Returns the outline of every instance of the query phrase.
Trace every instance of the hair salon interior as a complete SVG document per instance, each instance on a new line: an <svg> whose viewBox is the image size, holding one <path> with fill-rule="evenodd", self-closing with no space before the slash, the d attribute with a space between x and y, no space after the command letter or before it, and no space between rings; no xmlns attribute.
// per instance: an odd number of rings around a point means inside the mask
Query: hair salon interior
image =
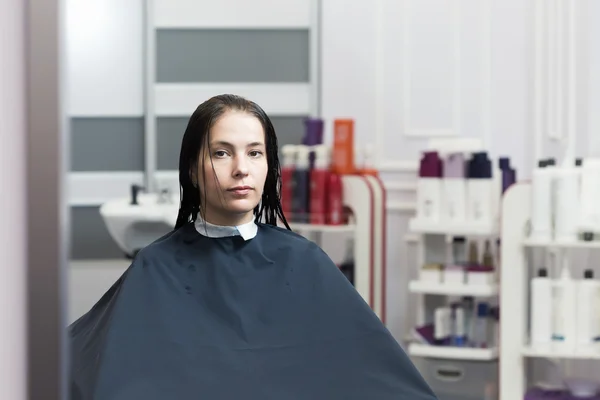
<svg viewBox="0 0 600 400"><path fill-rule="evenodd" d="M71 0L67 3L67 101L71 132L68 185L71 225L69 322L86 312L127 268L135 252L172 229L179 205L178 162L181 138L194 107L214 94L235 92L260 104L272 119L279 139L283 181L283 206L294 230L320 244L396 337L441 400L491 400L600 398L600 270L596 250L600 248L600 112L600 44L599 0L335 0L105 1L85 2Z"/></svg>

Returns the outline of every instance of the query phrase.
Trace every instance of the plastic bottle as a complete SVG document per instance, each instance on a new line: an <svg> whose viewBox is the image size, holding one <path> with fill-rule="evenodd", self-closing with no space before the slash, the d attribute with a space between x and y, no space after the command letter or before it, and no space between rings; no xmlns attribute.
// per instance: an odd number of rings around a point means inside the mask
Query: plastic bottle
<svg viewBox="0 0 600 400"><path fill-rule="evenodd" d="M594 279L594 271L589 269L584 271L584 275L583 279L577 282L577 346L579 351L584 352L589 352L597 345L600 338L600 281Z"/></svg>
<svg viewBox="0 0 600 400"><path fill-rule="evenodd" d="M488 303L482 302L477 305L477 315L475 320L474 333L474 347L481 348L488 348L489 330L489 307Z"/></svg>
<svg viewBox="0 0 600 400"><path fill-rule="evenodd" d="M581 187L581 160L576 160L573 165L567 165L556 169L555 174L556 196L556 205L554 209L555 219L555 227L554 236L555 240L563 242L573 242L578 240L578 220L580 209Z"/></svg>
<svg viewBox="0 0 600 400"><path fill-rule="evenodd" d="M425 152L420 163L419 176L417 182L417 218L434 223L440 221L441 213L442 189L442 163L437 152Z"/></svg>
<svg viewBox="0 0 600 400"><path fill-rule="evenodd" d="M492 223L497 215L495 211L495 206L498 202L496 196L499 192L499 188L495 187L492 170L492 164L486 152L478 152L473 154L468 167L467 192L467 220L476 223Z"/></svg>
<svg viewBox="0 0 600 400"><path fill-rule="evenodd" d="M328 176L327 189L328 187L327 196L327 210L326 223L329 225L341 225L345 223L345 219L343 201L343 186L341 176L335 173L329 173Z"/></svg>
<svg viewBox="0 0 600 400"><path fill-rule="evenodd" d="M553 320L553 331L552 336L553 344L553 348L558 351L564 351L569 352L574 350L576 343L576 337L577 327L576 323L577 309L577 302L576 285L570 275L568 259L566 255L563 255L563 265L560 278L554 282L554 308L555 312Z"/></svg>
<svg viewBox="0 0 600 400"><path fill-rule="evenodd" d="M326 224L327 201L329 170L329 148L325 145L318 145L314 147L315 162L314 168L310 170L310 199L309 203L310 209L310 224Z"/></svg>
<svg viewBox="0 0 600 400"><path fill-rule="evenodd" d="M585 234L586 238L593 239L594 235L600 232L600 207L598 207L598 200L600 197L600 158L586 158L583 162L581 174L581 197L579 226L579 230Z"/></svg>
<svg viewBox="0 0 600 400"><path fill-rule="evenodd" d="M460 223L466 221L467 207L467 194L466 163L463 153L450 154L445 158L443 163L442 196L442 219L450 223Z"/></svg>
<svg viewBox="0 0 600 400"><path fill-rule="evenodd" d="M550 241L552 237L553 189L553 171L551 170L547 160L542 160L538 162L538 167L532 172L531 197L532 202L531 207L531 224L532 228L531 235L532 239L543 241Z"/></svg>
<svg viewBox="0 0 600 400"><path fill-rule="evenodd" d="M334 119L334 140L331 167L332 172L339 174L352 174L355 172L354 157L354 120L350 119Z"/></svg>
<svg viewBox="0 0 600 400"><path fill-rule="evenodd" d="M293 220L293 198L295 183L294 178L294 174L296 158L296 145L284 145L281 150L283 157L281 169L282 184L281 191L281 203L283 212L287 219L291 221Z"/></svg>
<svg viewBox="0 0 600 400"><path fill-rule="evenodd" d="M532 279L530 284L531 288L530 290L531 296L530 304L531 316L531 346L536 348L545 349L549 348L552 341L552 327L553 323L552 302L553 284L551 280L548 276L548 272L546 268L540 268L537 273L537 276Z"/></svg>
<svg viewBox="0 0 600 400"><path fill-rule="evenodd" d="M309 195L310 188L309 184L310 174L309 162L310 148L304 145L297 145L296 148L297 157L294 172L294 190L292 204L293 222L304 223L308 222L308 217L310 194Z"/></svg>

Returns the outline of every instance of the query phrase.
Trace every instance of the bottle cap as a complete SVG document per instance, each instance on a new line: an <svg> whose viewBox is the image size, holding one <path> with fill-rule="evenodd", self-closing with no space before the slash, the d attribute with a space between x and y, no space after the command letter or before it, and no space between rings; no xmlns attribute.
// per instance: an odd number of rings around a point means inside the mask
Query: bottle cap
<svg viewBox="0 0 600 400"><path fill-rule="evenodd" d="M465 164L466 166L464 155L461 153L453 153L446 156L443 167L444 177L455 178L465 178L466 171Z"/></svg>
<svg viewBox="0 0 600 400"><path fill-rule="evenodd" d="M310 147L303 145L297 145L296 148L296 168L301 169L308 169L310 166Z"/></svg>
<svg viewBox="0 0 600 400"><path fill-rule="evenodd" d="M487 317L489 313L489 307L488 303L479 303L477 307L477 315L480 317Z"/></svg>
<svg viewBox="0 0 600 400"><path fill-rule="evenodd" d="M453 239L453 243L464 243L466 242L466 238L465 237L457 236L459 237L454 237Z"/></svg>
<svg viewBox="0 0 600 400"><path fill-rule="evenodd" d="M555 166L556 164L556 162L554 158L550 158L548 159L547 160L547 166Z"/></svg>
<svg viewBox="0 0 600 400"><path fill-rule="evenodd" d="M586 269L584 272L584 279L592 279L594 278L594 274L593 270L589 269Z"/></svg>
<svg viewBox="0 0 600 400"><path fill-rule="evenodd" d="M491 161L488 157L486 152L477 152L472 154L472 157L469 163L468 172L468 177L471 178L487 179L492 178L492 165Z"/></svg>
<svg viewBox="0 0 600 400"><path fill-rule="evenodd" d="M582 158L578 158L576 159L575 160L575 166L580 167L578 166L582 166L583 162L583 159Z"/></svg>
<svg viewBox="0 0 600 400"><path fill-rule="evenodd" d="M436 151L431 151L427 152L424 152L423 156L420 162L419 177L425 177L440 178L442 175L442 162L439 155Z"/></svg>
<svg viewBox="0 0 600 400"><path fill-rule="evenodd" d="M539 160L538 163L538 168L545 168L547 165L547 160Z"/></svg>
<svg viewBox="0 0 600 400"><path fill-rule="evenodd" d="M499 168L504 170L506 169L510 169L510 161L509 157L500 157L499 160Z"/></svg>
<svg viewBox="0 0 600 400"><path fill-rule="evenodd" d="M308 118L304 120L305 128L305 134L303 140L303 144L310 146L321 144L323 143L323 132L324 120L317 118Z"/></svg>
<svg viewBox="0 0 600 400"><path fill-rule="evenodd" d="M538 277L546 277L548 276L548 272L546 268L540 268L538 271Z"/></svg>

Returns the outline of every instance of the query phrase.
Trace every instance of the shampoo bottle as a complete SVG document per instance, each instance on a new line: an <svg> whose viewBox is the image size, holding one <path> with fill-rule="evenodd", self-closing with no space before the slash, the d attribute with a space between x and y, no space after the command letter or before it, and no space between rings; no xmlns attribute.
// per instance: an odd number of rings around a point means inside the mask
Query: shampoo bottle
<svg viewBox="0 0 600 400"><path fill-rule="evenodd" d="M310 197L309 193L310 189L309 182L310 176L310 163L309 159L310 151L309 147L304 145L297 145L296 150L297 154L294 172L294 179L295 183L292 204L293 205L292 209L293 221L299 223L304 223L308 222L308 214Z"/></svg>
<svg viewBox="0 0 600 400"><path fill-rule="evenodd" d="M470 222L488 224L494 222L495 214L494 210L495 196L498 192L495 188L492 172L492 164L486 152L478 152L473 154L472 158L469 164L469 176L467 182L467 207L468 213L467 217Z"/></svg>
<svg viewBox="0 0 600 400"><path fill-rule="evenodd" d="M530 285L530 292L531 296L530 301L531 318L530 329L531 331L530 336L531 346L538 349L545 350L549 350L552 339L552 317L553 319L552 308L553 303L552 300L552 282L548 275L548 270L541 267L538 271L537 276L532 279Z"/></svg>
<svg viewBox="0 0 600 400"><path fill-rule="evenodd" d="M345 174L352 174L355 172L354 157L354 120L350 119L336 119L334 122L334 139L331 168L332 172L342 175Z"/></svg>
<svg viewBox="0 0 600 400"><path fill-rule="evenodd" d="M331 225L341 225L345 223L344 207L343 202L343 186L340 174L330 173L328 175L327 190L326 224Z"/></svg>
<svg viewBox="0 0 600 400"><path fill-rule="evenodd" d="M501 193L503 194L510 186L516 182L516 173L515 169L511 168L510 163L510 159L507 157L501 157L499 160L499 165L501 176Z"/></svg>
<svg viewBox="0 0 600 400"><path fill-rule="evenodd" d="M467 208L466 199L467 194L466 167L464 155L460 153L449 154L444 160L443 165L442 196L442 219L450 223L460 223L466 221L466 212Z"/></svg>
<svg viewBox="0 0 600 400"><path fill-rule="evenodd" d="M314 168L310 170L310 199L309 203L310 209L310 224L326 224L326 213L328 186L327 188L329 173L329 148L325 145L318 145L314 147L315 163Z"/></svg>
<svg viewBox="0 0 600 400"><path fill-rule="evenodd" d="M536 169L532 172L531 197L531 238L535 240L548 241L552 239L552 224L553 196L554 192L553 187L553 171L548 164L548 160L540 160Z"/></svg>
<svg viewBox="0 0 600 400"><path fill-rule="evenodd" d="M420 162L419 177L417 183L417 218L431 222L439 222L440 218L441 210L442 180L441 181L442 169L442 163L437 152L425 152Z"/></svg>
<svg viewBox="0 0 600 400"><path fill-rule="evenodd" d="M364 149L362 166L360 172L363 175L368 175L377 177L379 175L378 171L376 167L375 158L375 150L372 144L367 144Z"/></svg>
<svg viewBox="0 0 600 400"><path fill-rule="evenodd" d="M576 341L576 318L577 314L576 291L576 285L570 275L568 259L566 253L563 257L563 265L560 278L554 282L554 308L555 312L553 320L553 332L552 336L553 344L553 348L558 351L564 351L569 352L575 349Z"/></svg>
<svg viewBox="0 0 600 400"><path fill-rule="evenodd" d="M291 221L293 220L292 209L293 211L293 203L292 205L295 182L294 181L294 174L296 158L296 146L292 145L284 145L281 150L283 157L281 169L281 177L282 181L281 194L281 200L282 210L287 219Z"/></svg>
<svg viewBox="0 0 600 400"><path fill-rule="evenodd" d="M594 235L600 232L600 207L598 207L598 200L600 197L600 158L585 158L583 162L581 173L581 212L579 222L579 230L584 233L586 239L592 240Z"/></svg>
<svg viewBox="0 0 600 400"><path fill-rule="evenodd" d="M593 270L584 270L584 275L583 279L577 282L577 343L578 351L585 353L592 352L599 342L600 338L600 281L594 279Z"/></svg>
<svg viewBox="0 0 600 400"><path fill-rule="evenodd" d="M578 238L578 219L580 207L581 173L581 160L577 160L571 165L567 165L556 169L555 173L556 195L556 204L554 209L555 219L554 236L555 240L563 242L575 242Z"/></svg>
<svg viewBox="0 0 600 400"><path fill-rule="evenodd" d="M321 145L323 142L323 136L324 120L317 118L308 118L304 120L305 130L305 134L303 138L303 144L310 147L310 148L314 149L314 146ZM314 168L314 161L316 156L313 151L311 151L309 161L310 169Z"/></svg>

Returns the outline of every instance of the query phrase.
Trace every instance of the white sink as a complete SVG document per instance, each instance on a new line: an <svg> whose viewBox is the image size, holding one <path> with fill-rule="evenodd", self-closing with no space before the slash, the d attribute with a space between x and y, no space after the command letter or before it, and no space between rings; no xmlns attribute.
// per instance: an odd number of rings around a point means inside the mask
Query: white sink
<svg viewBox="0 0 600 400"><path fill-rule="evenodd" d="M179 207L179 194L137 193L137 204L131 204L132 200L130 197L111 200L103 204L100 208L100 213L110 234L120 248L127 256L132 257L141 249L172 230L175 225Z"/></svg>

